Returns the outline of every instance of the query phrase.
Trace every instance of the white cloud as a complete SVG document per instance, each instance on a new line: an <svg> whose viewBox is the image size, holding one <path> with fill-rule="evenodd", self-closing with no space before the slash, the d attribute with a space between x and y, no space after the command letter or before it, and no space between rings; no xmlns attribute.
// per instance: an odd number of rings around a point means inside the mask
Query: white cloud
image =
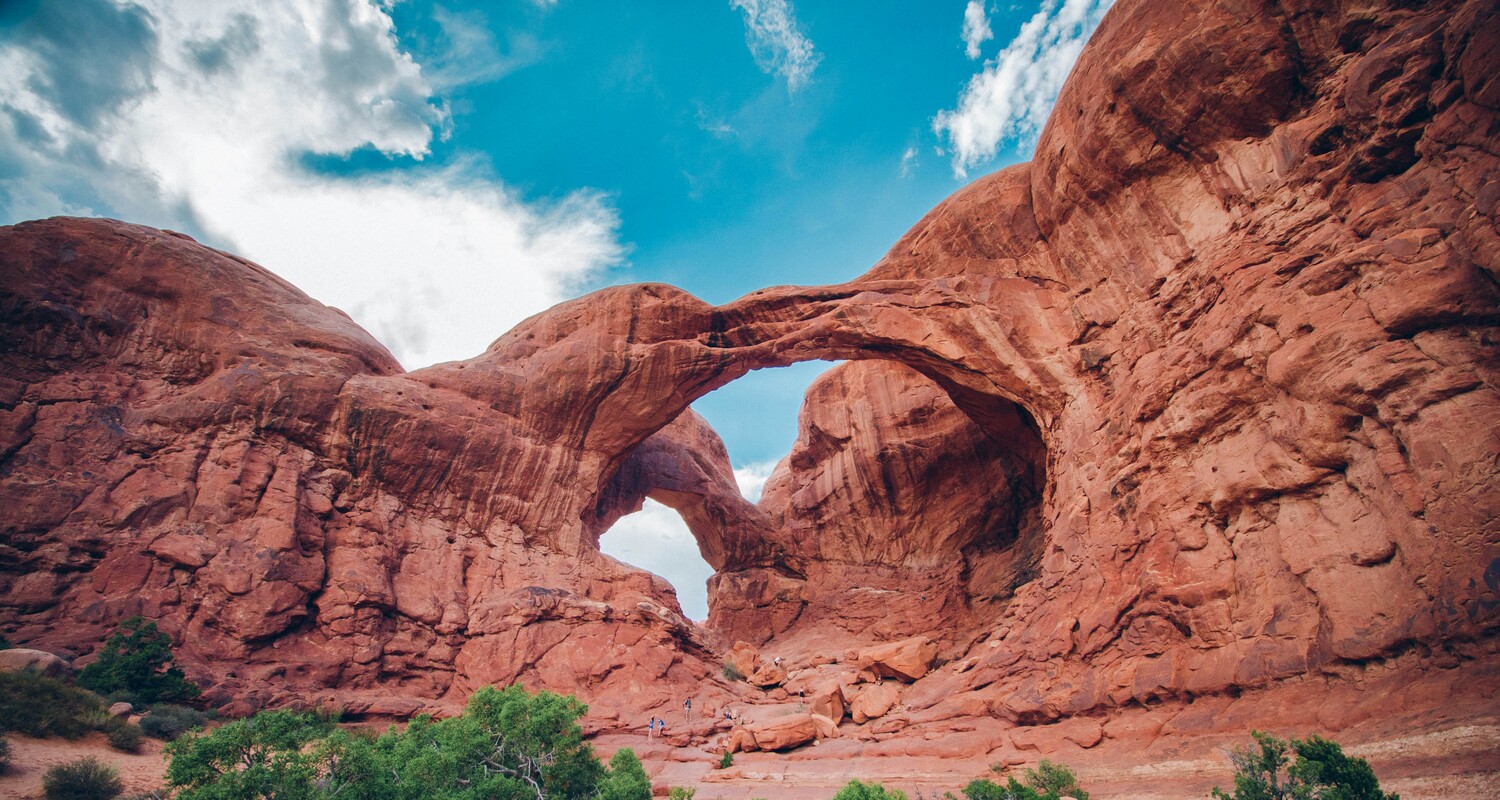
<svg viewBox="0 0 1500 800"><path fill-rule="evenodd" d="M22 33L0 43L0 176L0 216L9 221L61 213L105 215L189 231L259 262L322 301L346 309L410 367L475 355L520 319L565 299L581 281L622 256L616 214L602 194L583 190L547 204L527 201L492 175L482 158L461 155L442 166L420 163L451 121L434 85L494 78L509 67L469 16L440 19L454 50L431 74L399 46L384 8L362 0L292 0L276 3L140 0L142 8L102 0L80 1L44 4ZM405 162L353 176L334 176L302 167L305 155L339 156L367 148Z"/></svg>
<svg viewBox="0 0 1500 800"><path fill-rule="evenodd" d="M899 172L900 177L904 179L910 177L914 170L920 163L918 157L918 149L914 146L908 146L903 153L900 161Z"/></svg>
<svg viewBox="0 0 1500 800"><path fill-rule="evenodd" d="M747 44L758 67L767 74L779 74L786 80L788 91L795 92L807 84L822 58L809 38L799 28L792 8L788 0L730 0L731 7L739 9L745 14Z"/></svg>
<svg viewBox="0 0 1500 800"><path fill-rule="evenodd" d="M683 611L690 619L701 621L708 617L707 582L714 572L702 558L696 541L677 511L650 499L646 499L642 511L623 517L599 539L601 552L664 578L676 589Z"/></svg>
<svg viewBox="0 0 1500 800"><path fill-rule="evenodd" d="M966 55L971 59L978 59L981 54L981 45L994 37L987 17L983 0L969 0L965 9L962 33Z"/></svg>
<svg viewBox="0 0 1500 800"><path fill-rule="evenodd" d="M765 484L778 462L772 461L764 461L745 465L734 470L734 476L741 493L746 499L753 503L759 501Z"/></svg>
<svg viewBox="0 0 1500 800"><path fill-rule="evenodd" d="M1058 0L1047 0L1036 14L1024 24L1014 40L971 79L959 97L956 110L939 112L933 122L934 133L947 137L955 176L966 177L968 169L993 159L1002 140L1034 140L1045 123L1056 97L1090 35L1113 0L1064 0L1059 8Z"/></svg>

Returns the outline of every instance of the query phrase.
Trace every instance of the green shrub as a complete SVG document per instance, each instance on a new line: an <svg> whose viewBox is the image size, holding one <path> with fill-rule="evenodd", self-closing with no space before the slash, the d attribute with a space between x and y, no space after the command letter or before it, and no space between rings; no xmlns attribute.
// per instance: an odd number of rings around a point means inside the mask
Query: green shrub
<svg viewBox="0 0 1500 800"><path fill-rule="evenodd" d="M502 690L487 687L473 694L463 715L442 720L419 715L403 731L392 727L380 736L339 729L314 714L274 711L223 725L208 733L190 733L168 745L168 784L177 789L176 800L220 800L268 796L300 800L325 800L332 797L377 800L464 800L545 796L550 798L649 797L650 785L633 753L621 750L608 773L585 741L577 722L587 708L573 698L543 692L533 695L515 686Z"/></svg>
<svg viewBox="0 0 1500 800"><path fill-rule="evenodd" d="M745 676L731 663L725 663L722 668L722 676L731 682L736 682L744 680Z"/></svg>
<svg viewBox="0 0 1500 800"><path fill-rule="evenodd" d="M733 765L733 756L730 752L723 752L718 762L718 769L726 769Z"/></svg>
<svg viewBox="0 0 1500 800"><path fill-rule="evenodd" d="M122 792L123 786L116 770L94 758L88 757L52 767L43 776L43 788L45 800L111 800Z"/></svg>
<svg viewBox="0 0 1500 800"><path fill-rule="evenodd" d="M11 756L11 745L8 739L4 737L0 737L0 775L9 771Z"/></svg>
<svg viewBox="0 0 1500 800"><path fill-rule="evenodd" d="M109 717L99 698L92 694L30 669L0 674L0 731L13 731L36 737L58 736L74 739L100 727Z"/></svg>
<svg viewBox="0 0 1500 800"><path fill-rule="evenodd" d="M1337 743L1314 736L1306 740L1292 739L1288 741L1257 731L1252 731L1253 744L1230 752L1230 759L1235 767L1235 792L1231 795L1215 786L1212 795L1219 800L1309 800L1313 798L1332 800L1399 800L1399 795L1382 793L1373 771L1364 759L1347 757Z"/></svg>
<svg viewBox="0 0 1500 800"><path fill-rule="evenodd" d="M670 787L668 796L669 800L694 800L696 793L696 789L687 787Z"/></svg>
<svg viewBox="0 0 1500 800"><path fill-rule="evenodd" d="M854 780L847 784L834 796L833 800L906 800L906 793L896 790L887 790L880 784L874 782L867 784Z"/></svg>
<svg viewBox="0 0 1500 800"><path fill-rule="evenodd" d="M175 705L163 704L152 708L140 721L140 727L145 734L165 741L173 741L187 731L203 727L206 723L207 716L191 708Z"/></svg>
<svg viewBox="0 0 1500 800"><path fill-rule="evenodd" d="M107 703L112 704L122 702L128 703L136 710L145 708L148 704L141 697L138 693L132 691L122 690L118 690L105 695L104 699Z"/></svg>
<svg viewBox="0 0 1500 800"><path fill-rule="evenodd" d="M651 783L638 758L630 748L622 748L613 755L608 772L599 783L598 796L599 800L651 800Z"/></svg>
<svg viewBox="0 0 1500 800"><path fill-rule="evenodd" d="M1075 775L1069 767L1043 759L1035 769L1026 769L1020 781L1012 776L1007 778L1004 785L983 779L974 780L962 790L967 800L1059 800L1063 797L1072 797L1078 800L1088 800L1090 795L1078 786ZM1001 767L992 767L996 772L1001 771Z"/></svg>
<svg viewBox="0 0 1500 800"><path fill-rule="evenodd" d="M156 624L137 616L125 620L107 641L97 658L78 674L78 684L100 694L124 691L134 693L145 703L193 699L199 695L199 688L187 680L179 669L172 667L171 638L157 629Z"/></svg>
<svg viewBox="0 0 1500 800"><path fill-rule="evenodd" d="M139 751L144 741L144 735L142 729L136 724L126 722L113 729L108 735L109 744L115 749L123 752L134 753Z"/></svg>

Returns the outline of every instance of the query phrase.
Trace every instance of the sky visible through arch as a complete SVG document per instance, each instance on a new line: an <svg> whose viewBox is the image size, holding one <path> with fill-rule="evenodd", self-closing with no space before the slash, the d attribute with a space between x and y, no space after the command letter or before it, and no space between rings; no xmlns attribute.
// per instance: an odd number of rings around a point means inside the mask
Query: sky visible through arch
<svg viewBox="0 0 1500 800"><path fill-rule="evenodd" d="M261 263L324 302L346 310L410 368L473 356L515 323L562 300L613 284L660 280L718 304L768 285L837 283L861 275L930 208L971 178L1028 157L1061 83L1111 0L933 0L850 4L841 0L658 0L605 4L583 0L223 0L9 0L0 3L0 224L62 214L112 217L181 231ZM757 476L789 448L801 392L819 368L804 365L743 378L694 405L723 434L736 468ZM667 565L649 567L675 583L690 617L705 616L702 582ZM638 542L675 546L680 536L636 521Z"/></svg>

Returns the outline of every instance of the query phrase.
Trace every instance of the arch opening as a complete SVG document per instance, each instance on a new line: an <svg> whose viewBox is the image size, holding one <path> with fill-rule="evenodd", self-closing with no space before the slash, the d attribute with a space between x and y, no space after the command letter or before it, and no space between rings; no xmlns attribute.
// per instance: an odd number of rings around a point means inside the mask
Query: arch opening
<svg viewBox="0 0 1500 800"><path fill-rule="evenodd" d="M715 571L703 557L696 539L681 515L671 507L647 497L640 510L622 517L600 536L599 545L600 552L632 566L646 571L667 582L673 589L685 618L700 624L706 621L709 613L707 584Z"/></svg>
<svg viewBox="0 0 1500 800"><path fill-rule="evenodd" d="M853 640L923 634L953 641L974 635L1006 608L1018 588L1035 578L1045 538L1042 511L1046 490L1047 450L1039 424L1021 404L964 392L896 360L868 359L838 365L817 378L801 400L797 441L769 478L757 503L741 496L723 443L703 418L689 408L628 453L600 495L593 530L609 529L621 508L653 499L678 510L713 572L709 582L709 626L731 640L741 638L758 643L804 631L840 630ZM972 412L982 402L982 421Z"/></svg>

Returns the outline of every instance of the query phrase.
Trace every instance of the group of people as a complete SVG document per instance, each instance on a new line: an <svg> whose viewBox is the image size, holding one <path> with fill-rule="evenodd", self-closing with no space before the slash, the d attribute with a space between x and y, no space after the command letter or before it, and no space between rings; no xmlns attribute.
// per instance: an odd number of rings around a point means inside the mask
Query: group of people
<svg viewBox="0 0 1500 800"><path fill-rule="evenodd" d="M664 735L666 724L666 719L652 716L648 723L648 738L654 738L657 736ZM692 700L689 698L684 700L683 706L685 718L690 716L692 707Z"/></svg>

